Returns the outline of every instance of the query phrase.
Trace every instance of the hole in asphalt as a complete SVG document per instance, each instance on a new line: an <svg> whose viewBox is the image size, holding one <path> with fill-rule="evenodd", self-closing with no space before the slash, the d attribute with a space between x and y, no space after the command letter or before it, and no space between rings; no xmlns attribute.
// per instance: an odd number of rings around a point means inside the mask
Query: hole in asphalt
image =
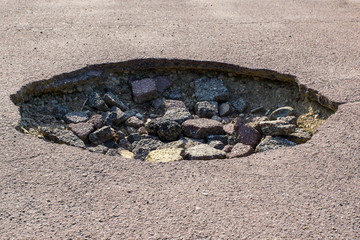
<svg viewBox="0 0 360 240"><path fill-rule="evenodd" d="M316 91L299 84L296 77L267 70L255 70L224 63L169 59L143 59L123 62L89 66L80 70L56 76L50 79L31 83L22 88L10 98L20 109L21 121L16 129L27 134L31 134L49 141L73 146L113 156L121 156L145 161L162 162L181 160L204 160L243 157L254 153L302 144L310 139L317 129L337 108L337 104L330 101Z"/></svg>

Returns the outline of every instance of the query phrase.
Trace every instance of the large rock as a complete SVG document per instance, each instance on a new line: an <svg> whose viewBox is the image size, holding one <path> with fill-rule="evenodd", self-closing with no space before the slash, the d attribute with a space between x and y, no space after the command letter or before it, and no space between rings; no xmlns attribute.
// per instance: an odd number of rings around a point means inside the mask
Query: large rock
<svg viewBox="0 0 360 240"><path fill-rule="evenodd" d="M80 139L85 140L88 136L94 129L94 125L90 123L82 123L72 124L74 123L70 124L69 123L68 127L72 132L80 138Z"/></svg>
<svg viewBox="0 0 360 240"><path fill-rule="evenodd" d="M105 102L97 92L92 92L89 97L88 100L88 105L93 108L102 111L107 111L109 109Z"/></svg>
<svg viewBox="0 0 360 240"><path fill-rule="evenodd" d="M187 109L181 108L172 108L168 110L164 113L163 119L167 119L170 120L175 121L180 124L181 124L187 120L190 119L192 119L192 115L191 114Z"/></svg>
<svg viewBox="0 0 360 240"><path fill-rule="evenodd" d="M178 139L179 139L180 135L181 135L182 129L180 124L174 121L164 119L164 120L159 123L158 127L157 134L159 137L161 139L165 141L174 141Z"/></svg>
<svg viewBox="0 0 360 240"><path fill-rule="evenodd" d="M247 156L253 153L254 151L253 147L249 146L251 145L246 145L241 143L237 143L237 144L233 146L231 152L227 154L227 157L230 158L234 158Z"/></svg>
<svg viewBox="0 0 360 240"><path fill-rule="evenodd" d="M157 88L154 79L149 78L145 78L145 79L133 81L131 83L133 98L136 103L143 103L150 100L157 98L158 94L157 93Z"/></svg>
<svg viewBox="0 0 360 240"><path fill-rule="evenodd" d="M259 132L255 129L245 124L241 119L237 118L235 121L234 129L236 136L238 142L248 145L255 146L259 141L261 136Z"/></svg>
<svg viewBox="0 0 360 240"><path fill-rule="evenodd" d="M216 115L218 115L218 103L214 101L202 101L196 103L195 108L196 115L197 115L201 118L211 118Z"/></svg>
<svg viewBox="0 0 360 240"><path fill-rule="evenodd" d="M89 135L89 139L92 143L96 145L109 141L113 139L115 135L115 130L113 129L109 126L105 126L97 130Z"/></svg>
<svg viewBox="0 0 360 240"><path fill-rule="evenodd" d="M185 150L185 159L190 160L207 160L218 159L222 159L226 158L226 154L224 151L213 148L206 144L202 144L192 147L191 147Z"/></svg>
<svg viewBox="0 0 360 240"><path fill-rule="evenodd" d="M84 142L77 136L71 131L69 130L58 128L44 127L40 127L40 131L44 137L52 141L63 144L84 148L86 147Z"/></svg>
<svg viewBox="0 0 360 240"><path fill-rule="evenodd" d="M269 136L278 136L291 134L291 133L295 132L296 126L297 125L287 123L287 122L280 120L273 120L271 121L263 121L259 123L259 125L263 134Z"/></svg>
<svg viewBox="0 0 360 240"><path fill-rule="evenodd" d="M192 137L195 138L204 138L209 135L220 135L224 133L223 127L221 123L217 121L205 118L201 118L197 119L192 119L185 121L182 125L183 130L186 136Z"/></svg>
<svg viewBox="0 0 360 240"><path fill-rule="evenodd" d="M94 115L86 122L92 124L96 130L97 129L98 129L102 127L104 123L104 119L103 116L99 114L96 114Z"/></svg>
<svg viewBox="0 0 360 240"><path fill-rule="evenodd" d="M144 126L144 122L138 118L134 116L133 116L129 118L125 121L125 125L128 126L136 128L140 128L140 127Z"/></svg>
<svg viewBox="0 0 360 240"><path fill-rule="evenodd" d="M90 119L89 118L88 114L85 112L69 112L71 113L67 113L64 117L65 122L70 123L76 123L85 122Z"/></svg>
<svg viewBox="0 0 360 240"><path fill-rule="evenodd" d="M166 149L162 149L154 150L150 152L149 153L145 159L146 162L169 162L183 160L184 153L184 149L180 148L164 148Z"/></svg>
<svg viewBox="0 0 360 240"><path fill-rule="evenodd" d="M229 98L229 93L228 89L224 86L223 81L219 79L197 79L195 82L195 95L197 100L200 101L225 101Z"/></svg>
<svg viewBox="0 0 360 240"><path fill-rule="evenodd" d="M296 143L290 141L284 138L278 137L273 137L267 136L266 138L257 145L255 151L257 152L261 152L270 150L274 150L279 148L286 147L296 146Z"/></svg>
<svg viewBox="0 0 360 240"><path fill-rule="evenodd" d="M163 145L163 143L159 140L154 139L150 138L144 138L137 142L136 143L132 151L134 154L136 159L143 160L145 160L146 157L150 151L154 150Z"/></svg>
<svg viewBox="0 0 360 240"><path fill-rule="evenodd" d="M284 107L282 107L277 109L270 114L270 117L269 115L270 120L276 120L277 118L291 116L294 114L294 109L292 107L288 106Z"/></svg>

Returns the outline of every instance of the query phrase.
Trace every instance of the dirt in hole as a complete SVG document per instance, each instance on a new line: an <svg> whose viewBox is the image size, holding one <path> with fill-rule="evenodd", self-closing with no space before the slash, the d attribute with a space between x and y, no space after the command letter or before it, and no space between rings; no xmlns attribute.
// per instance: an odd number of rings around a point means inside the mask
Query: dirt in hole
<svg viewBox="0 0 360 240"><path fill-rule="evenodd" d="M83 84L75 84L70 88L66 88L36 96L27 96L26 100L16 103L20 106L21 122L18 128L23 132L51 141L70 145L109 155L125 157L154 162L164 162L180 160L203 160L242 157L258 152L293 146L308 141L320 126L334 111L310 99L301 93L297 83L280 81L260 77L215 70L179 69L149 69L133 71L102 71L94 82Z"/></svg>

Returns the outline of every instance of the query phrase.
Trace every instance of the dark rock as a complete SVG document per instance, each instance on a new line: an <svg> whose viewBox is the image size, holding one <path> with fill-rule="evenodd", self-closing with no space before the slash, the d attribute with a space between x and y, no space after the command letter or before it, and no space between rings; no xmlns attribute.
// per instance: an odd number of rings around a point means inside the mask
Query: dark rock
<svg viewBox="0 0 360 240"><path fill-rule="evenodd" d="M173 84L171 80L168 77L164 76L157 76L159 77L155 77L154 79L156 86L158 92L161 93L162 93L167 89Z"/></svg>
<svg viewBox="0 0 360 240"><path fill-rule="evenodd" d="M265 151L278 149L278 148L295 146L297 144L286 139L279 137L272 137L268 136L262 141L258 144L255 150L257 152L261 152Z"/></svg>
<svg viewBox="0 0 360 240"><path fill-rule="evenodd" d="M104 123L104 119L101 114L96 114L94 115L86 122L92 124L96 130L97 129L98 129L102 127Z"/></svg>
<svg viewBox="0 0 360 240"><path fill-rule="evenodd" d="M157 98L158 94L157 93L156 83L155 83L154 79L149 78L145 78L145 79L133 81L131 83L133 98L136 103L143 103L150 100Z"/></svg>
<svg viewBox="0 0 360 240"><path fill-rule="evenodd" d="M212 141L220 141L226 145L227 143L228 145L228 136L224 135L210 135L208 136L207 137L207 141L208 143Z"/></svg>
<svg viewBox="0 0 360 240"><path fill-rule="evenodd" d="M276 120L277 118L290 116L294 114L294 109L292 107L288 106L284 107L282 107L277 109L271 113L269 117L271 121L272 120Z"/></svg>
<svg viewBox="0 0 360 240"><path fill-rule="evenodd" d="M137 130L137 134L138 132L141 136L142 135L148 134L148 133L145 127L143 126L141 127Z"/></svg>
<svg viewBox="0 0 360 240"><path fill-rule="evenodd" d="M234 158L247 156L253 153L254 151L253 147L249 146L251 145L247 145L240 143L236 143L238 144L234 145L230 153L228 154L227 155L228 158Z"/></svg>
<svg viewBox="0 0 360 240"><path fill-rule="evenodd" d="M121 101L120 100L116 95L110 92L108 92L104 94L103 99L108 106L115 106L119 108L123 111L129 110L128 109L128 107Z"/></svg>
<svg viewBox="0 0 360 240"><path fill-rule="evenodd" d="M178 109L174 108L166 111L163 117L165 119L175 121L181 124L187 120L190 119L192 119L192 115L191 114L187 109L180 108Z"/></svg>
<svg viewBox="0 0 360 240"><path fill-rule="evenodd" d="M160 140L156 140L151 138L147 138L143 139L139 140L141 141L137 141L132 151L134 154L135 158L143 161L146 157L150 151L154 150L163 145L163 144Z"/></svg>
<svg viewBox="0 0 360 240"><path fill-rule="evenodd" d="M311 133L307 132L304 130L300 128L296 128L294 132L283 137L289 140L290 141L294 142L298 144L304 143L311 139L312 136Z"/></svg>
<svg viewBox="0 0 360 240"><path fill-rule="evenodd" d="M119 125L124 122L126 121L126 114L117 107L112 108L112 111L107 112L103 114L104 121L105 125Z"/></svg>
<svg viewBox="0 0 360 240"><path fill-rule="evenodd" d="M102 144L108 148L110 148L117 149L119 147L117 143L114 141L109 141Z"/></svg>
<svg viewBox="0 0 360 240"><path fill-rule="evenodd" d="M259 123L261 130L264 135L272 136L276 136L287 135L292 133L295 131L296 125L292 124L279 120L273 120L271 121L263 121Z"/></svg>
<svg viewBox="0 0 360 240"><path fill-rule="evenodd" d="M120 139L118 142L118 144L119 148L127 150L131 150L132 148L131 143L126 139Z"/></svg>
<svg viewBox="0 0 360 240"><path fill-rule="evenodd" d="M82 123L72 124L74 123L70 124L69 123L68 127L72 132L80 138L80 139L85 140L88 136L94 129L94 125L90 123Z"/></svg>
<svg viewBox="0 0 360 240"><path fill-rule="evenodd" d="M68 107L63 105L58 105L53 108L52 112L57 119L62 119L69 111Z"/></svg>
<svg viewBox="0 0 360 240"><path fill-rule="evenodd" d="M151 101L151 105L152 105L154 109L160 109L164 104L164 99L162 98L157 98Z"/></svg>
<svg viewBox="0 0 360 240"><path fill-rule="evenodd" d="M238 99L231 102L231 103L234 109L237 113L240 113L244 112L247 106L247 104L245 100L241 98Z"/></svg>
<svg viewBox="0 0 360 240"><path fill-rule="evenodd" d="M158 130L157 133L160 138L161 139L165 141L174 141L178 139L179 139L180 135L181 135L182 129L180 124L174 121L164 119L164 121L161 121L158 126Z"/></svg>
<svg viewBox="0 0 360 240"><path fill-rule="evenodd" d="M177 100L170 100L168 99L164 101L165 110L167 110L175 108L179 108L186 109L186 106L183 101Z"/></svg>
<svg viewBox="0 0 360 240"><path fill-rule="evenodd" d="M198 119L192 119L185 121L182 125L183 130L186 136L192 137L195 138L203 138L209 135L219 135L224 133L223 127L221 123L217 121L209 119L204 118L200 118Z"/></svg>
<svg viewBox="0 0 360 240"><path fill-rule="evenodd" d="M220 103L219 110L219 114L221 117L229 115L231 111L230 108L230 104L226 103L222 103L221 105Z"/></svg>
<svg viewBox="0 0 360 240"><path fill-rule="evenodd" d="M141 135L137 133L132 133L125 139L127 139L129 143L133 144L133 143L141 140Z"/></svg>
<svg viewBox="0 0 360 240"><path fill-rule="evenodd" d="M166 97L172 99L177 100L181 100L183 98L183 94L180 89L174 89L172 90L166 94Z"/></svg>
<svg viewBox="0 0 360 240"><path fill-rule="evenodd" d="M136 115L138 113L134 110L130 109L124 112L126 116L125 118L127 119L131 117Z"/></svg>
<svg viewBox="0 0 360 240"><path fill-rule="evenodd" d="M108 107L105 102L97 92L92 92L89 97L88 100L88 105L93 108L102 111L108 111L109 108Z"/></svg>
<svg viewBox="0 0 360 240"><path fill-rule="evenodd" d="M89 135L89 139L93 144L98 145L104 142L106 142L112 140L116 134L115 135L115 130L108 126L105 126L97 130Z"/></svg>
<svg viewBox="0 0 360 240"><path fill-rule="evenodd" d="M199 144L201 145L194 146L186 149L185 152L185 159L190 160L207 160L218 159L222 159L226 158L226 154L224 151L213 148L206 144Z"/></svg>
<svg viewBox="0 0 360 240"><path fill-rule="evenodd" d="M195 111L197 115L201 118L210 118L218 114L218 103L214 101L200 101L202 102L197 102L195 106Z"/></svg>
<svg viewBox="0 0 360 240"><path fill-rule="evenodd" d="M161 122L165 121L167 121L162 118L159 118L155 119L151 119L151 120L146 122L145 125L145 127L147 131L149 134L153 134L156 135L158 131L158 128Z"/></svg>
<svg viewBox="0 0 360 240"><path fill-rule="evenodd" d="M255 129L245 124L244 123L241 119L237 118L235 122L234 128L236 136L238 142L248 145L255 146L259 141L261 136L259 132Z"/></svg>
<svg viewBox="0 0 360 240"><path fill-rule="evenodd" d="M128 126L136 128L140 128L140 127L144 126L144 122L138 118L134 116L133 116L129 118L125 121L125 125Z"/></svg>
<svg viewBox="0 0 360 240"><path fill-rule="evenodd" d="M71 131L69 130L57 128L43 127L41 127L40 130L44 137L48 139L57 143L70 145L73 146L84 148L86 147L84 142L77 136Z"/></svg>
<svg viewBox="0 0 360 240"><path fill-rule="evenodd" d="M116 132L118 133L116 134L118 139L124 139L126 136L126 134L124 133L125 132L120 130Z"/></svg>
<svg viewBox="0 0 360 240"><path fill-rule="evenodd" d="M209 146L214 148L217 149L222 150L224 148L225 144L223 142L216 140L212 140L214 141L210 141L208 144Z"/></svg>
<svg viewBox="0 0 360 240"><path fill-rule="evenodd" d="M88 114L85 112L69 112L71 113L67 113L64 117L65 122L70 123L76 123L85 122L90 119L89 118Z"/></svg>
<svg viewBox="0 0 360 240"><path fill-rule="evenodd" d="M195 95L197 100L200 101L225 101L229 98L229 93L228 89L224 86L223 81L219 79L197 79L195 82Z"/></svg>

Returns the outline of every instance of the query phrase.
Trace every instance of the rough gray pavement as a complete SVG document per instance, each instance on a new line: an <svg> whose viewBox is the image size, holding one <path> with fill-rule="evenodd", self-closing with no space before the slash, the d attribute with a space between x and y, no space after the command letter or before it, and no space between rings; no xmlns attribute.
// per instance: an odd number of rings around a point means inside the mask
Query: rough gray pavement
<svg viewBox="0 0 360 240"><path fill-rule="evenodd" d="M85 1L78 0L48 1L2 0L0 4L0 107L0 239L250 239L360 239L360 233L360 47L360 4L358 0L300 0L296 1L278 0L229 0L221 1L209 0L167 1L163 0ZM296 147L255 154L245 158L207 161L182 161L164 164L142 162L105 156L68 146L50 143L16 131L15 127L20 118L18 110L8 97L25 84L75 70L91 64L150 57L193 59L225 62L251 68L263 68L296 75L300 82L320 92L334 101L343 103L336 114L330 117L309 142Z"/></svg>

